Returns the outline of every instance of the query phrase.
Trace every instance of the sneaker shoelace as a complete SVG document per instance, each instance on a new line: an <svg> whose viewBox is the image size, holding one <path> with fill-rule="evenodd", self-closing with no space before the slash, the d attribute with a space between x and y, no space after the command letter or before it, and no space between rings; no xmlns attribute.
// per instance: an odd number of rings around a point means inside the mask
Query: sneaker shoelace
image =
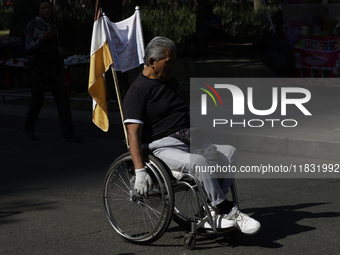
<svg viewBox="0 0 340 255"><path fill-rule="evenodd" d="M249 222L250 218L248 215L238 212L237 212L235 216L235 221L241 225L242 226L248 225L246 224Z"/></svg>

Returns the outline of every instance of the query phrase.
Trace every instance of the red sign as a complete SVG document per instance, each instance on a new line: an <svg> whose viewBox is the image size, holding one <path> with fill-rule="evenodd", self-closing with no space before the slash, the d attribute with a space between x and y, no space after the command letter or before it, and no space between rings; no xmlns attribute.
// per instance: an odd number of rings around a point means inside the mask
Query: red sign
<svg viewBox="0 0 340 255"><path fill-rule="evenodd" d="M292 50L296 60L295 68L296 68L298 72L297 77L340 77L340 72L339 68L340 64L340 36L332 36L322 37L312 36L308 37L303 35L298 42L294 46Z"/></svg>

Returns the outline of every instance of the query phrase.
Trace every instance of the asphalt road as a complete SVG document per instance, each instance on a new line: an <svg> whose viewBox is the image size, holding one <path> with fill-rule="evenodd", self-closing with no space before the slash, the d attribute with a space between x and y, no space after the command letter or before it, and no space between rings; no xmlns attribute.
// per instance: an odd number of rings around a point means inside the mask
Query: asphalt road
<svg viewBox="0 0 340 255"><path fill-rule="evenodd" d="M47 254L73 254L219 254L340 254L340 245L338 241L340 222L340 179L286 179L282 178L272 179L237 179L237 189L242 211L251 215L262 223L262 230L254 236L238 235L233 239L223 236L198 235L196 249L192 251L186 250L181 243L186 232L173 223L165 234L156 242L147 246L129 244L117 236L107 221L102 201L102 189L106 171L115 158L126 151L125 144L120 140L102 137L85 137L82 143L62 143L60 134L38 133L40 140L32 142L25 140L20 130L0 128L1 143L0 168L0 254L20 255ZM264 162L278 165L283 163L302 164L309 163L321 164L326 163L330 164L339 163L332 161L239 152L239 165L260 164Z"/></svg>

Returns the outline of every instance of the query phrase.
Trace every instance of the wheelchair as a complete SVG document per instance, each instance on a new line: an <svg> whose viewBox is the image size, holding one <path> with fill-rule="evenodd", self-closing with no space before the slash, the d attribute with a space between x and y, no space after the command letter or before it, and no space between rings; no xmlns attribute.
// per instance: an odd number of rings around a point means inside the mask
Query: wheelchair
<svg viewBox="0 0 340 255"><path fill-rule="evenodd" d="M195 237L199 230L207 221L210 225L211 229L204 229L206 233L213 234L222 234L232 231L236 233L236 228L217 229L214 223L213 218L208 207L206 194L199 182L193 175L184 173L182 178L178 180L173 175L171 171L164 162L150 153L145 153L144 158L146 169L153 181L153 187L149 191L148 196L141 196L135 192L134 188L135 174L131 154L127 152L116 159L109 168L106 175L104 184L103 197L106 215L109 222L118 235L126 241L137 244L149 244L159 239L167 229L173 219L179 226L191 231L183 237L183 243L184 247L191 250L195 248L196 242ZM228 192L238 206L238 201L235 183L234 180L230 188L231 192Z"/></svg>

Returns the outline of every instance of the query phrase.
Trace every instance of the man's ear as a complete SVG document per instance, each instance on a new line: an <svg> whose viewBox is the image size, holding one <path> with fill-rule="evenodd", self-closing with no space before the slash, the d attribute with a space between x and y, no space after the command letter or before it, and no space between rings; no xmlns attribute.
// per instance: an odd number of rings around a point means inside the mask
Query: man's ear
<svg viewBox="0 0 340 255"><path fill-rule="evenodd" d="M151 56L148 60L148 64L152 69L155 61Z"/></svg>

